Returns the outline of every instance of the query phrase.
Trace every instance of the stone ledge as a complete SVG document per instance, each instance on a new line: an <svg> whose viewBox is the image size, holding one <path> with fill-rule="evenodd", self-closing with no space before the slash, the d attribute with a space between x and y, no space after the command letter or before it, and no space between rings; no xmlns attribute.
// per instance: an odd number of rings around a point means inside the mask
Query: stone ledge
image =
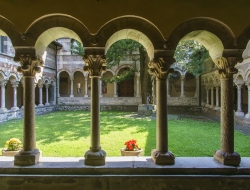
<svg viewBox="0 0 250 190"><path fill-rule="evenodd" d="M124 175L128 174L133 175L178 175L240 175L250 175L250 157L245 157L241 158L241 163L239 167L227 166L223 165L218 162L211 157L179 157L175 158L175 165L156 165L150 157L107 157L106 162L104 166L90 166L84 165L84 158L71 158L42 157L37 165L29 166L15 166L12 157L8 157L0 156L0 175L17 174L56 175Z"/></svg>

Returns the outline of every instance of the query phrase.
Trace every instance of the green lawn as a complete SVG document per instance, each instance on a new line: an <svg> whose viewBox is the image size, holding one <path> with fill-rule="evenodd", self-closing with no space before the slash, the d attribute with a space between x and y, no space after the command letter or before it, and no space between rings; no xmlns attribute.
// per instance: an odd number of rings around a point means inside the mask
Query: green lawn
<svg viewBox="0 0 250 190"><path fill-rule="evenodd" d="M85 112L76 111L74 112L56 112L41 116L36 116L36 130L37 148L43 151L42 152L43 156L68 157L82 157L89 148L90 144L90 112ZM107 156L120 156L120 148L124 147L124 142L131 139L136 139L139 145L144 151L144 155L149 156L152 149L156 148L156 135L155 130L156 122L153 120L128 118L123 116L131 113L121 112L113 112L101 112L101 143L102 149L106 151ZM197 121L189 119L184 119L180 120L171 120L168 122L169 128L169 150L172 151L175 156L189 157L196 156L213 156L214 151L220 148L220 124L212 121ZM22 134L23 120L12 120L0 125L1 132L0 141L0 147L4 147L6 141L13 137L19 138L22 141ZM242 156L250 157L250 137L235 130L235 150Z"/></svg>

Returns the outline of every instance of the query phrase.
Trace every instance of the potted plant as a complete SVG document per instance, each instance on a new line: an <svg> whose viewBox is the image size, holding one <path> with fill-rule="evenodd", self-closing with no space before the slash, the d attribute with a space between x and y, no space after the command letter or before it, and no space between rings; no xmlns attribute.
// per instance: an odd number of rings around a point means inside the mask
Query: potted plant
<svg viewBox="0 0 250 190"><path fill-rule="evenodd" d="M136 140L132 139L127 141L123 144L127 146L126 147L121 149L121 155L124 156L141 156L142 154L142 149L138 147L137 142Z"/></svg>
<svg viewBox="0 0 250 190"><path fill-rule="evenodd" d="M2 156L13 156L17 154L21 149L21 144L22 144L20 140L16 138L11 138L10 140L6 141L5 147L2 151Z"/></svg>

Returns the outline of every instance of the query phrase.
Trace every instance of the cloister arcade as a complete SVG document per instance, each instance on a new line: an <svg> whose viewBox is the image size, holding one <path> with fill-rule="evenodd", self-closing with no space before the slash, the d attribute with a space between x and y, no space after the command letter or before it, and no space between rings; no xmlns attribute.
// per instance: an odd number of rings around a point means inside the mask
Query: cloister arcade
<svg viewBox="0 0 250 190"><path fill-rule="evenodd" d="M23 74L24 118L24 139L23 150L15 156L14 164L19 165L30 165L38 163L40 152L36 149L35 136L35 124L34 120L35 114L34 106L35 98L35 80L39 75L43 62L42 57L47 46L55 40L62 37L73 38L83 43L85 48L85 56L83 57L85 64L83 70L76 70L68 73L65 69L58 73L59 78L66 76L70 79L70 97L75 96L74 85L73 79L77 80L78 75L84 82L84 96L91 96L91 144L90 149L85 154L85 165L101 165L105 164L106 152L100 148L100 107L99 99L101 94L99 77L106 71L105 54L107 48L116 41L122 39L133 39L143 44L147 51L151 61L149 63L150 72L156 76L156 92L157 122L156 126L157 136L156 150L152 151L152 158L156 164L174 164L175 160L174 156L168 149L167 104L167 76L173 69L169 67L174 63L173 55L177 43L181 40L196 40L205 46L217 68L220 77L221 97L221 101L216 101L216 106L221 106L221 150L217 150L213 157L220 162L227 165L239 165L241 159L239 154L234 151L234 134L233 130L234 126L233 97L233 74L238 73L234 67L241 56L247 44L247 34L245 31L238 39L238 45L234 44L236 39L231 29L224 24L214 19L208 18L194 18L186 21L179 25L166 40L155 25L143 18L134 16L125 16L114 19L102 26L97 34L91 34L86 27L76 19L70 16L61 14L53 14L44 16L34 21L28 28L25 33L20 33L11 22L1 16L1 35L8 35L10 38L15 49L15 54L14 61L20 62L20 66L16 69ZM45 79L38 81L39 95L39 105L43 105L42 90L44 83L46 95L45 105L49 103L48 97L49 87L55 85L55 79ZM211 94L211 105L213 105L213 89L212 84L218 85L219 78L211 78L211 76L203 80L205 84L210 84ZM86 85L91 83L91 94L86 93ZM67 95L61 86L59 93ZM216 92L216 100L218 100L218 89ZM10 81L14 81L14 77L9 77ZM240 76L238 76L236 82L238 84ZM16 81L20 81L20 79L16 77ZM136 95L140 95L138 89ZM91 81L88 80L86 72ZM61 81L59 85L63 85ZM207 87L207 95L209 88ZM185 96L182 92L181 96ZM117 26L115 29L113 25Z"/></svg>

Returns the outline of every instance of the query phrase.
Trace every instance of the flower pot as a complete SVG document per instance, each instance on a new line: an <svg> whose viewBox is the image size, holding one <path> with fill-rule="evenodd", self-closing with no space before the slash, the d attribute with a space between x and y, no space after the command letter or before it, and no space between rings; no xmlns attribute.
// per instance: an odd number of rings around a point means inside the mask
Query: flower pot
<svg viewBox="0 0 250 190"><path fill-rule="evenodd" d="M121 151L121 156L141 156L142 155L142 151L144 150L140 149L135 151L126 151L125 148L122 148Z"/></svg>
<svg viewBox="0 0 250 190"><path fill-rule="evenodd" d="M5 149L2 149L2 156L14 156L19 153L20 150L14 151L9 151Z"/></svg>

